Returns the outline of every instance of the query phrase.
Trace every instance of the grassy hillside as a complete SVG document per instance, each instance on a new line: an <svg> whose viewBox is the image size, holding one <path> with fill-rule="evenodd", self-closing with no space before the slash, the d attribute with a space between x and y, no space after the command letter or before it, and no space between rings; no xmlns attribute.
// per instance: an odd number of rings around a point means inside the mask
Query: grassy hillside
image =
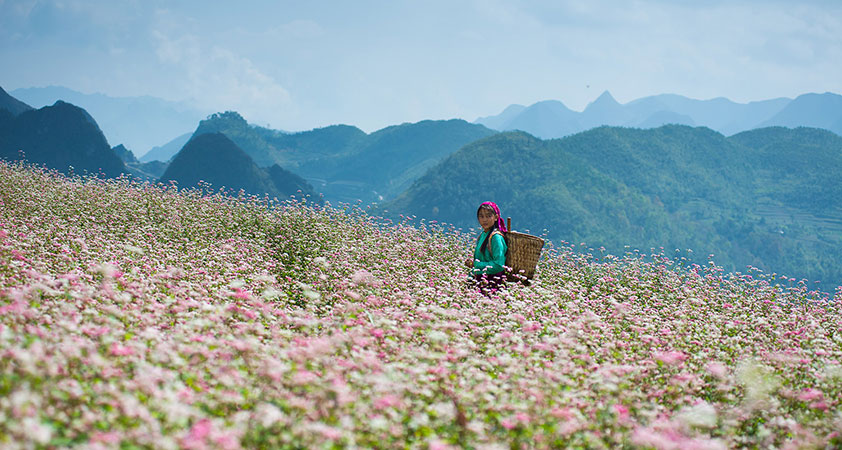
<svg viewBox="0 0 842 450"><path fill-rule="evenodd" d="M712 265L698 266L653 255L596 260L566 248L549 248L532 288L516 287L488 299L465 287L461 262L473 237L422 223L388 224L357 211L213 196L119 180L74 179L0 162L0 423L0 446L18 448L82 445L135 448L272 448L357 447L446 449L461 446L480 448L740 448L797 446L839 447L842 410L842 290L829 299L798 285L783 288L761 274L731 275Z"/></svg>
<svg viewBox="0 0 842 450"><path fill-rule="evenodd" d="M390 211L451 223L463 227L477 226L473 213L480 202L491 199L500 204L503 214L512 217L518 229L528 229L553 239L606 248L610 253L621 254L628 248L665 248L672 255L693 257L702 264L714 253L716 262L731 270L742 270L747 266L759 267L768 272L817 281L829 291L842 282L842 263L837 256L842 252L842 183L837 175L842 172L842 138L825 130L773 128L751 131L728 138L709 129L680 126L667 126L651 130L603 127L558 140L543 141L523 133L504 133L467 145L422 176L401 196L384 207Z"/></svg>

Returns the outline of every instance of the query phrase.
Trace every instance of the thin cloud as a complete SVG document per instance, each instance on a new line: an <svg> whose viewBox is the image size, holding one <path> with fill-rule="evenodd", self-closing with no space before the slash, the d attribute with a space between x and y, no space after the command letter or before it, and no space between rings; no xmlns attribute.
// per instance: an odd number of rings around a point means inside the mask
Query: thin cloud
<svg viewBox="0 0 842 450"><path fill-rule="evenodd" d="M153 34L158 43L156 54L160 62L166 65L167 69L175 72L174 80L182 80L184 91L197 108L204 110L236 110L252 121L263 123L282 123L296 112L290 94L287 89L247 58L243 57L228 49L218 46L205 44L199 36L189 35L172 38L157 30Z"/></svg>

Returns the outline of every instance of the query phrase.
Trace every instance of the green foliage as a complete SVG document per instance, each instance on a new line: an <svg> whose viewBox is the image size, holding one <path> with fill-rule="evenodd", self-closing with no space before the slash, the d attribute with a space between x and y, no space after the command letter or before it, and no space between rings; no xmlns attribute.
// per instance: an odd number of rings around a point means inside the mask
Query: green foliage
<svg viewBox="0 0 842 450"><path fill-rule="evenodd" d="M221 133L204 133L196 136L190 140L169 165L161 178L161 182L177 181L179 186L190 188L200 186L212 190L223 188L237 192L242 190L250 194L282 198L294 194L313 195L312 187L302 178L275 165L267 170L258 167L251 158L225 135Z"/></svg>
<svg viewBox="0 0 842 450"><path fill-rule="evenodd" d="M842 283L842 264L837 257L842 250L842 137L817 129L768 128L742 133L728 138L709 129L673 125L650 130L602 127L562 139L543 141L521 132L499 134L465 146L421 177L399 198L383 207L385 211L444 221L462 227L475 227L475 205L490 199L500 204L504 215L513 217L516 230L529 230L555 240L606 248L609 253L622 254L626 248L680 250L676 255L704 264L711 253L716 262L730 270L742 270L748 265L791 277L820 280L824 290Z"/></svg>
<svg viewBox="0 0 842 450"><path fill-rule="evenodd" d="M281 166L317 183L317 190L330 200L352 202L359 200L370 202L393 198L408 188L411 183L444 158L468 143L495 133L482 125L471 124L462 120L426 121L396 125L368 134L352 126L336 125L298 133L286 133L248 124L238 113L229 111L215 114L200 123L195 136L206 133L223 133L247 153L259 167Z"/></svg>

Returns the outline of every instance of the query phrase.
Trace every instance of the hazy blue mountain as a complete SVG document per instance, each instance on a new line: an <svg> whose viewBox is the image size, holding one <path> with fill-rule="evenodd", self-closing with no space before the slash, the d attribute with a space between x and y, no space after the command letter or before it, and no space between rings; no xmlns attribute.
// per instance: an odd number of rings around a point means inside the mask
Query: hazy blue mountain
<svg viewBox="0 0 842 450"><path fill-rule="evenodd" d="M269 172L261 168L239 147L222 133L204 133L194 136L172 160L160 180L163 184L175 180L180 188L200 188L212 191L224 188L235 193L241 189L250 194L261 196L267 194L271 197L285 198L290 195L301 195L297 190L302 190L304 194L316 197L309 185L301 178L278 167L273 166Z"/></svg>
<svg viewBox="0 0 842 450"><path fill-rule="evenodd" d="M77 174L89 173L115 177L128 172L123 162L114 152L93 118L83 109L65 102L59 101L53 105L35 110L24 111L14 118L7 117L0 129L0 157L12 160L24 159L32 163L41 164L64 173L72 171Z"/></svg>
<svg viewBox="0 0 842 450"><path fill-rule="evenodd" d="M625 106L637 117L649 117L662 111L675 113L682 116L690 117L692 121L682 123L708 127L727 135L750 129L757 128L760 123L771 117L785 107L792 99L783 98L740 104L724 98L718 98L706 100L697 100L674 94L664 94L644 98L630 102ZM628 124L632 126L645 127L639 124Z"/></svg>
<svg viewBox="0 0 842 450"><path fill-rule="evenodd" d="M344 156L317 159L300 167L300 174L313 180L322 180L316 186L329 199L352 202L358 199L368 202L392 198L402 192L428 169L467 143L489 136L496 132L478 124L472 124L462 120L455 119L443 121L430 120L387 127L357 140L354 149Z"/></svg>
<svg viewBox="0 0 842 450"><path fill-rule="evenodd" d="M305 195L309 195L316 199L320 198L315 193L312 185L303 178L296 174L284 169L276 164L265 169L271 181L279 192L286 195L294 195L299 198Z"/></svg>
<svg viewBox="0 0 842 450"><path fill-rule="evenodd" d="M803 126L827 129L842 136L842 96L833 93L815 94L811 93L799 96L767 121L763 122L761 126L777 126L794 127Z"/></svg>
<svg viewBox="0 0 842 450"><path fill-rule="evenodd" d="M501 130L505 129L508 122L513 119L524 110L527 108L525 106L517 104L513 104L505 108L503 112L495 116L491 116L481 117L474 121L476 123L481 124L491 129Z"/></svg>
<svg viewBox="0 0 842 450"><path fill-rule="evenodd" d="M660 127L664 125L673 124L695 126L696 124L692 117L672 111L667 111L663 110L654 113L647 118L643 122L636 123L635 127L647 129Z"/></svg>
<svg viewBox="0 0 842 450"><path fill-rule="evenodd" d="M138 161L132 151L126 148L122 143L112 148L112 151L125 163L137 163Z"/></svg>
<svg viewBox="0 0 842 450"><path fill-rule="evenodd" d="M585 128L580 122L580 114L567 108L562 102L551 100L536 103L526 108L519 114L506 122L504 130L522 130L541 137L548 138L560 137L580 131Z"/></svg>
<svg viewBox="0 0 842 450"><path fill-rule="evenodd" d="M16 116L23 112L34 109L32 107L14 97L10 95L0 86L0 110L5 110Z"/></svg>
<svg viewBox="0 0 842 450"><path fill-rule="evenodd" d="M184 104L165 100L149 96L133 97L112 97L102 94L85 94L63 87L52 86L20 89L13 90L11 94L35 107L53 104L58 99L80 106L99 119L101 129L110 142L122 143L135 151L137 155L142 156L150 149L194 127L206 115Z"/></svg>
<svg viewBox="0 0 842 450"><path fill-rule="evenodd" d="M164 174L169 164L155 160L157 161L128 163L126 165L131 174L142 181L146 181L152 183L156 183Z"/></svg>
<svg viewBox="0 0 842 450"><path fill-rule="evenodd" d="M481 123L501 131L522 130L544 139L562 137L603 125L643 128L651 128L673 123L708 127L727 135L755 128L783 110L793 100L784 98L739 104L724 98L697 100L673 94L665 94L646 97L623 104L618 103L609 92L605 91L581 112L572 111L559 102L551 101L538 102L526 108L514 105L498 115L480 118L474 123ZM817 126L819 122L800 121L790 121L790 126ZM833 120L826 121L835 123L837 116L833 116Z"/></svg>
<svg viewBox="0 0 842 450"><path fill-rule="evenodd" d="M368 202L394 197L430 167L468 142L496 133L483 126L459 120L437 121L424 121L412 124L408 123L389 127L368 134L353 126L337 125L296 133L289 133L251 125L236 112L229 111L212 115L200 123L194 135L219 132L224 134L248 154L258 166L265 168L277 164L306 178L329 200L354 202L359 199Z"/></svg>
<svg viewBox="0 0 842 450"><path fill-rule="evenodd" d="M143 181L156 182L163 174L168 166L165 162L154 160L156 161L142 162L137 160L131 150L127 149L124 145L120 144L112 148L114 152L124 163L130 174Z"/></svg>
<svg viewBox="0 0 842 450"><path fill-rule="evenodd" d="M539 234L544 230L549 238L575 243L584 242L594 248L602 246L616 255L634 247L645 252L650 248L683 249L677 254L704 265L708 254L730 270L741 270L749 265L799 278L824 281L824 289L842 281L842 186L842 137L826 130L810 128L764 128L727 137L709 128L672 125L653 129L601 127L560 139L541 140L521 132L501 133L466 145L418 178L405 193L382 207L389 215L404 214L451 223L461 227L476 227L475 210L480 201L495 200L505 216L512 216L515 228ZM477 171L477 161L486 162Z"/></svg>
<svg viewBox="0 0 842 450"><path fill-rule="evenodd" d="M624 125L633 119L632 115L619 104L607 90L593 102L588 105L582 113L581 123L584 128L592 128L603 125Z"/></svg>
<svg viewBox="0 0 842 450"><path fill-rule="evenodd" d="M321 158L331 158L351 152L357 141L367 135L356 127L344 125L337 125L296 133L289 133L257 126L250 124L236 112L227 111L220 113L216 113L201 121L193 135L220 132L226 135L248 154L260 167L268 167L276 164L298 171L302 164Z"/></svg>
<svg viewBox="0 0 842 450"><path fill-rule="evenodd" d="M169 161L188 142L193 133L185 133L160 146L154 147L138 159L139 161L144 162L158 161L165 162Z"/></svg>

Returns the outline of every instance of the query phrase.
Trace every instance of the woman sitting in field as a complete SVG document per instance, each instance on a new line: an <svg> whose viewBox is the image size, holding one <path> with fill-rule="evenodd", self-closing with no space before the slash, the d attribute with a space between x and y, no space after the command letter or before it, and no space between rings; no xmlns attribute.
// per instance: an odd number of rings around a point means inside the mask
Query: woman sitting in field
<svg viewBox="0 0 842 450"><path fill-rule="evenodd" d="M483 202L477 210L477 218L483 230L476 242L473 259L466 260L465 265L472 269L472 275L480 290L487 295L498 290L505 282L505 267L507 246L503 233L507 231L506 227L501 217L498 206L492 202Z"/></svg>

